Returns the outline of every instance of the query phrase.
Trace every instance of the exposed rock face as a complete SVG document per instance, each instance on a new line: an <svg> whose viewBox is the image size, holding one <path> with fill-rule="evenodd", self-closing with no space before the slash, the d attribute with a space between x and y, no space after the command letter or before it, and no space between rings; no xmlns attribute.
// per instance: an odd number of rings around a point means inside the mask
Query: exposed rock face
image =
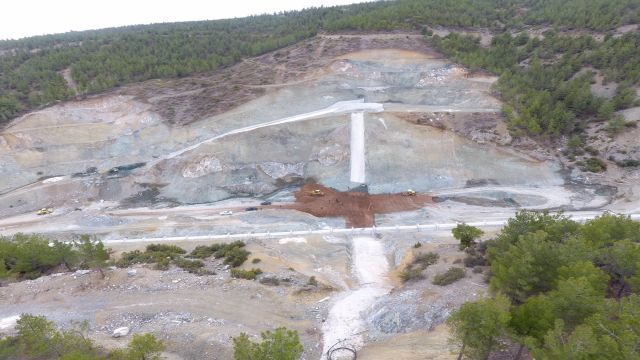
<svg viewBox="0 0 640 360"><path fill-rule="evenodd" d="M204 156L196 161L189 164L184 168L182 172L182 176L186 178L196 178L204 176L213 173L222 171L224 168L222 162L217 158L213 156Z"/></svg>
<svg viewBox="0 0 640 360"><path fill-rule="evenodd" d="M288 176L295 176L302 177L304 174L304 162L290 164L275 162L268 162L257 165L261 170L269 176L274 179L279 179L284 178Z"/></svg>
<svg viewBox="0 0 640 360"><path fill-rule="evenodd" d="M277 187L272 184L267 183L263 182L249 182L242 184L232 184L228 186L225 186L225 189L230 192L236 194L261 195L268 194L273 192L277 190Z"/></svg>
<svg viewBox="0 0 640 360"><path fill-rule="evenodd" d="M315 157L321 165L326 166L331 166L341 162L345 160L349 155L349 151L345 146L338 144L333 144L329 146L320 149Z"/></svg>

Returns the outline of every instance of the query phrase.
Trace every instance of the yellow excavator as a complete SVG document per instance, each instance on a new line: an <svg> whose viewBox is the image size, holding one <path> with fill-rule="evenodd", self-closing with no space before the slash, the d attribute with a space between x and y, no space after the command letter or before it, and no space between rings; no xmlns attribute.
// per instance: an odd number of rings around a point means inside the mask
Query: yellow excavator
<svg viewBox="0 0 640 360"><path fill-rule="evenodd" d="M324 192L319 189L315 189L307 193L311 196L324 196L325 194Z"/></svg>
<svg viewBox="0 0 640 360"><path fill-rule="evenodd" d="M406 196L416 196L416 191L412 189L409 189L404 192L405 197Z"/></svg>
<svg viewBox="0 0 640 360"><path fill-rule="evenodd" d="M35 213L38 215L44 215L51 214L53 211L53 209L49 208L42 208Z"/></svg>

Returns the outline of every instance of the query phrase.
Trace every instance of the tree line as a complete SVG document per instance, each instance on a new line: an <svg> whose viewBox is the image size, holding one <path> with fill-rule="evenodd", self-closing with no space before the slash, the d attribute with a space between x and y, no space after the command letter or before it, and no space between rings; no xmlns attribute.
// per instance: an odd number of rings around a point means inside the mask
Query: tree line
<svg viewBox="0 0 640 360"><path fill-rule="evenodd" d="M101 241L96 241L87 235L82 235L78 240L70 242L52 241L38 234L17 234L12 237L0 237L0 282L7 281L29 279L35 279L41 276L46 275L58 269L69 271L80 269L97 269L104 278L103 270L110 258L111 249L105 248Z"/></svg>
<svg viewBox="0 0 640 360"><path fill-rule="evenodd" d="M155 78L180 77L214 70L237 62L244 57L259 55L297 42L313 36L320 31L338 31L418 30L436 26L489 28L498 31L517 28L533 24L548 24L561 27L608 30L621 25L638 22L640 0L623 0L619 1L595 0L398 0L327 8L323 7L236 19L147 25L95 30L0 41L0 123L8 121L22 112L79 95L99 92L130 83ZM632 70L622 66L614 67L604 49L599 58L602 63L607 63L612 77L625 78ZM63 76L64 70L69 70L78 89L72 89ZM623 40L609 44L622 52L631 49Z"/></svg>
<svg viewBox="0 0 640 360"><path fill-rule="evenodd" d="M531 38L524 32L517 35L506 33L494 37L489 48L480 47L479 38L452 33L445 37L433 36L433 43L442 51L473 70L487 70L500 76L495 88L507 103L503 110L514 133L549 137L579 133L591 121L619 121L613 111L635 106L637 102L635 91L632 86L640 83L640 33L629 33L619 37L607 36L603 42L598 42L588 35L577 37L563 36L552 30L545 33L543 39ZM610 100L592 95L590 86L594 80L592 71L583 72L584 67L601 71L606 82L618 82L615 96Z"/></svg>
<svg viewBox="0 0 640 360"><path fill-rule="evenodd" d="M519 359L526 348L535 359L638 359L640 342L640 237L640 223L623 216L606 214L582 224L573 221L561 214L554 215L544 212L521 211L507 224L495 238L482 244L491 269L489 283L494 297L465 304L448 319L454 341L460 345L460 355L472 359L485 359L508 343L519 344L515 359Z"/></svg>

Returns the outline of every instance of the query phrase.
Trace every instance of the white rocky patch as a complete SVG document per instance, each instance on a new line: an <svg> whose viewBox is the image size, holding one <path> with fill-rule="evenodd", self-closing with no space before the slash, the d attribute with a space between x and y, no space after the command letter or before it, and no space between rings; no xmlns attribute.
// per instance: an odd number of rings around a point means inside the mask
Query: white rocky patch
<svg viewBox="0 0 640 360"><path fill-rule="evenodd" d="M20 315L14 315L12 316L11 316L0 319L0 331L3 331L10 330L14 329L16 325L18 320L20 319Z"/></svg>
<svg viewBox="0 0 640 360"><path fill-rule="evenodd" d="M317 155L316 158L322 166L331 166L341 162L346 159L349 153L345 147L338 144L333 144L320 150Z"/></svg>
<svg viewBox="0 0 640 360"><path fill-rule="evenodd" d="M279 244L296 243L307 243L307 242L306 238L302 237L291 237L289 238L283 238L278 241Z"/></svg>
<svg viewBox="0 0 640 360"><path fill-rule="evenodd" d="M258 165L261 170L269 176L274 179L282 178L289 175L299 176L303 176L304 170L304 162L290 164L275 162L266 162Z"/></svg>
<svg viewBox="0 0 640 360"><path fill-rule="evenodd" d="M215 157L211 156L207 156L200 158L197 162L191 163L184 168L182 172L182 176L186 178L196 178L204 176L215 172L219 172L223 170L223 165L220 160Z"/></svg>

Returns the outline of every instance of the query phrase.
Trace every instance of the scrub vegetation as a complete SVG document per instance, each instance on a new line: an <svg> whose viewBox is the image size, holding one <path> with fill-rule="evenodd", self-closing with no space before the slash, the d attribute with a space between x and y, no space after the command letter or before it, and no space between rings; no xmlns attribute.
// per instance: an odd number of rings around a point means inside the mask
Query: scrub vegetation
<svg viewBox="0 0 640 360"><path fill-rule="evenodd" d="M42 316L36 316L28 314L22 314L16 325L17 335L0 338L0 358L8 360L31 359L66 359L99 360L103 359L122 360L162 359L161 353L165 348L164 342L149 334L135 334L125 348L109 351L99 346L87 336L88 328L88 323L80 324L74 328L58 329L53 323Z"/></svg>
<svg viewBox="0 0 640 360"><path fill-rule="evenodd" d="M41 276L50 274L55 271L70 271L80 269L96 269L104 276L102 271L110 257L110 249L106 249L101 241L94 241L87 235L82 235L78 241L70 242L51 241L37 234L26 235L21 233L11 237L0 237L0 281L16 281L28 279L35 279Z"/></svg>

